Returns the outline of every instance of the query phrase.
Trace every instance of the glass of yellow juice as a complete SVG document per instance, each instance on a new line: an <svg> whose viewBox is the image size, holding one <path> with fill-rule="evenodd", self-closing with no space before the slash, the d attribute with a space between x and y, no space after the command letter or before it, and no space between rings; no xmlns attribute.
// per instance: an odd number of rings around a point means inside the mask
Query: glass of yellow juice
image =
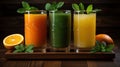
<svg viewBox="0 0 120 67"><path fill-rule="evenodd" d="M73 19L74 23L73 21L73 30L74 34L73 32L74 36L74 46L77 48L87 48L87 49L91 48L95 46L95 43L96 39L95 41L96 29L96 13L85 14L81 14L81 12L79 11L74 11L74 13L73 17L74 15Z"/></svg>
<svg viewBox="0 0 120 67"><path fill-rule="evenodd" d="M25 35L25 44L28 45L33 44L34 46L34 47L38 48L36 47L43 48L46 46L47 42L47 12L44 10L35 10L33 11L26 11L26 13L24 15L24 20L25 24L24 22L25 26L24 28L25 30L24 29Z"/></svg>

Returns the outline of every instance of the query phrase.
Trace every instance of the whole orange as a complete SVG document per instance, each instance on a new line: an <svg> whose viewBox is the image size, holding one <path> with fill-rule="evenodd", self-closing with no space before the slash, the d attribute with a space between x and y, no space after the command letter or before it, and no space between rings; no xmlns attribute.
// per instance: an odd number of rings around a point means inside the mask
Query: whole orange
<svg viewBox="0 0 120 67"><path fill-rule="evenodd" d="M105 42L109 44L114 44L113 40L109 35L105 34L99 34L97 35L96 36L96 40L102 42L104 41Z"/></svg>

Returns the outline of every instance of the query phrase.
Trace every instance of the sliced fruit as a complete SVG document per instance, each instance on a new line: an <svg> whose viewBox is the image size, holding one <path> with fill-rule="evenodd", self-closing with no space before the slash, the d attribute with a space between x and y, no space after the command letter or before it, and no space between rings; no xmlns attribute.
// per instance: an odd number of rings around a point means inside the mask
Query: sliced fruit
<svg viewBox="0 0 120 67"><path fill-rule="evenodd" d="M7 36L3 39L3 43L6 49L13 49L14 47L15 46L23 43L24 39L23 35L19 34L12 34Z"/></svg>
<svg viewBox="0 0 120 67"><path fill-rule="evenodd" d="M105 34L99 34L97 35L96 36L96 40L102 42L104 41L105 42L109 44L114 44L113 40L109 35Z"/></svg>

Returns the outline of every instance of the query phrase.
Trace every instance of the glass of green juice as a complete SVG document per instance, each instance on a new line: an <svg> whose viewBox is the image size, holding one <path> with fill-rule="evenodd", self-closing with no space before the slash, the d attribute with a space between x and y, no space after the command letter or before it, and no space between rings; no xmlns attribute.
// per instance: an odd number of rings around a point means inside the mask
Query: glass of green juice
<svg viewBox="0 0 120 67"><path fill-rule="evenodd" d="M53 10L51 11L49 11L49 15L50 25L50 45L51 45L53 49L58 50L65 49L63 48L68 48L70 44L71 34L71 11L69 10L61 10L57 11Z"/></svg>

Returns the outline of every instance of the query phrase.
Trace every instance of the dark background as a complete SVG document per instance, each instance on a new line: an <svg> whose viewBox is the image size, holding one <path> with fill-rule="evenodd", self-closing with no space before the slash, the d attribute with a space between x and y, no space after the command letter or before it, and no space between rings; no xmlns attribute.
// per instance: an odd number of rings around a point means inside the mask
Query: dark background
<svg viewBox="0 0 120 67"><path fill-rule="evenodd" d="M119 18L120 12L120 0L25 0L23 1L27 1L30 5L38 7L40 9L44 9L45 3L50 2L57 1L55 2L63 1L65 2L64 6L60 9L68 9L72 10L71 4L74 3L78 3L83 2L85 5L92 4L94 5L94 8L98 8L102 9L102 11L97 13L97 22L96 20L97 26L97 30L96 34L103 33L107 34L111 36L115 42L116 43L119 45L119 43L118 43L120 39L120 16ZM19 14L15 11L19 8L22 7L21 4L21 2L24 0L0 0L0 48L4 48L3 47L2 41L4 37L10 34L17 33L25 34L24 33L24 21L23 14Z"/></svg>

